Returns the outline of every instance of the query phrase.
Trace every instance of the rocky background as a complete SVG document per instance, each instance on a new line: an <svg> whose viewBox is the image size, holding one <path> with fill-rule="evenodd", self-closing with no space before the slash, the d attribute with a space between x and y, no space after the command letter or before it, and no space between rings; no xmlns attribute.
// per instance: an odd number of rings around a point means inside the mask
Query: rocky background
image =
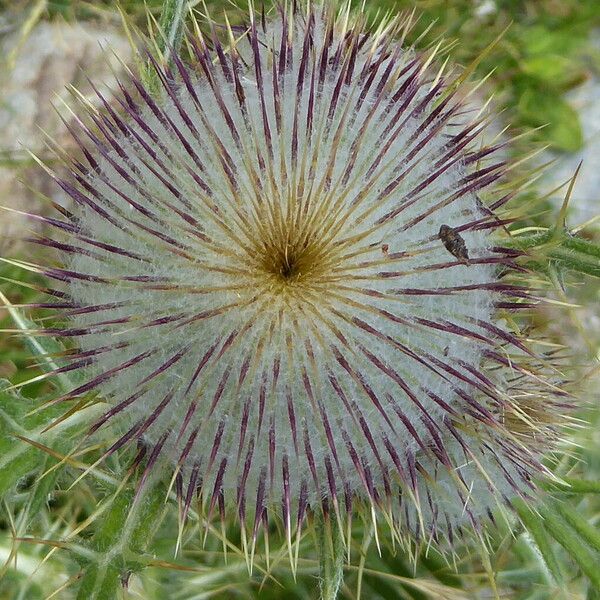
<svg viewBox="0 0 600 600"><path fill-rule="evenodd" d="M25 34L19 30L4 34L0 39L0 56L4 58L0 71L0 196L2 205L22 211L35 213L45 210L45 196L60 203L67 201L45 172L36 164L27 151L31 151L49 164L56 162L47 144L50 139L68 152L73 150L73 142L62 119L68 122L72 120L69 108L75 104L68 88L72 86L91 101L97 102L86 77L90 77L110 97L115 75L123 68L120 61L127 62L132 51L127 40L116 28L101 27L93 23L76 23L41 21ZM3 210L0 214L0 252L13 254L22 249L19 239L36 224L16 213Z"/></svg>

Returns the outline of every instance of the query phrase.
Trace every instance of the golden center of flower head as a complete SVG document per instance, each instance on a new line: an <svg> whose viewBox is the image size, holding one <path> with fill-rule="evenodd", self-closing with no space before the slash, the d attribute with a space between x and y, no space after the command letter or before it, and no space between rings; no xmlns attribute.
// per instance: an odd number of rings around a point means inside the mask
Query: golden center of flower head
<svg viewBox="0 0 600 600"><path fill-rule="evenodd" d="M304 290L313 289L323 282L323 277L334 267L334 263L331 248L320 236L301 227L284 227L276 231L271 231L269 235L262 236L257 254L258 263L257 268L260 278L269 289L276 294L291 294L300 293Z"/></svg>
<svg viewBox="0 0 600 600"><path fill-rule="evenodd" d="M274 240L264 246L264 252L260 259L262 269L269 278L283 286L291 286L309 283L318 270L320 257L315 244L309 240L293 239L285 239L287 236L280 240Z"/></svg>

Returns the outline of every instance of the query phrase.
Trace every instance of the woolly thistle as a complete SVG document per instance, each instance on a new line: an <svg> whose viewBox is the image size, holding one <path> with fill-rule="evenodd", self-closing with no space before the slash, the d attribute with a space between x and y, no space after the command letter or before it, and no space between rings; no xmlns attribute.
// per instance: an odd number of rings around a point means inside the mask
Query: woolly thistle
<svg viewBox="0 0 600 600"><path fill-rule="evenodd" d="M516 268L515 252L496 246L491 232L505 224L495 213L514 196L505 186L491 189L508 171L504 160L495 159L499 146L481 145L485 122L443 73L430 70L433 53L419 53L402 45L410 20L402 16L369 28L364 17L329 3L277 8L271 17L249 15L248 27L226 29L226 44L213 25L209 41L198 30L187 38L191 59L173 55L170 68L154 60L155 90L133 75L111 102L98 93L104 109L72 129L88 164L70 160L71 177L56 182L75 201L71 212L61 208L64 218L45 218L56 235L33 240L58 250L64 265L44 269L46 276L64 283L52 303L66 323L49 332L75 340L78 350L65 354L59 372L79 371L81 382L58 402L96 394L111 405L89 433L112 424L121 432L104 456L134 442L142 442L135 464L144 464L143 481L159 465L170 464L184 520L197 496L208 514L235 515L254 541L272 514L281 519L289 538L317 508L340 524L360 506L387 523L399 539L451 539L462 530L479 530L494 508L533 490L532 478L545 473L540 456L554 445L560 404L554 383L546 378L542 359L498 319L498 311L531 306L528 290L501 277ZM486 189L486 205L477 195Z"/></svg>

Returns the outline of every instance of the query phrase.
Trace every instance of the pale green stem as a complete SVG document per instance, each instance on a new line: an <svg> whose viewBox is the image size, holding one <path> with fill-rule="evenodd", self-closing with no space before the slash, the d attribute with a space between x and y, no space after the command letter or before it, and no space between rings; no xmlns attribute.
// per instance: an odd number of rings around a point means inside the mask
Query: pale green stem
<svg viewBox="0 0 600 600"><path fill-rule="evenodd" d="M160 18L158 25L159 29L155 47L157 56L155 57L158 63L168 65L172 63L171 59L172 53L178 53L180 48L183 37L184 25L188 2L187 0L164 0ZM141 69L141 78L145 86L153 95L157 93L160 88L160 83L156 72L151 64L148 64Z"/></svg>
<svg viewBox="0 0 600 600"><path fill-rule="evenodd" d="M320 588L322 600L336 600L339 590L343 582L343 575L344 557L345 555L342 534L336 522L321 516L316 522L316 528L318 539L318 543L320 570Z"/></svg>
<svg viewBox="0 0 600 600"><path fill-rule="evenodd" d="M593 276L600 277L600 245L577 236L573 236L567 231L553 229L545 232L531 235L520 235L502 241L503 245L520 250L527 251L533 258L532 266L541 270L546 270L552 263L560 268Z"/></svg>
<svg viewBox="0 0 600 600"><path fill-rule="evenodd" d="M181 44L183 33L183 27L185 19L187 0L165 0L163 6L159 23L161 34L158 40L158 44L163 56L163 60L168 63L171 51L178 52Z"/></svg>
<svg viewBox="0 0 600 600"><path fill-rule="evenodd" d="M548 506L542 504L538 506L538 511L541 517L544 521L544 527L557 542L566 550L570 557L576 562L595 588L600 590L600 572L598 569L598 554L587 547L582 538L582 529L579 527L573 527L572 524L579 525L582 519L572 516L572 522L566 521L564 512L557 510L556 505ZM589 533L589 525L587 531Z"/></svg>
<svg viewBox="0 0 600 600"><path fill-rule="evenodd" d="M540 486L549 491L558 491L573 494L585 494L589 493L600 494L600 481L585 480L574 478L570 478L565 476L561 476L559 481L542 481Z"/></svg>

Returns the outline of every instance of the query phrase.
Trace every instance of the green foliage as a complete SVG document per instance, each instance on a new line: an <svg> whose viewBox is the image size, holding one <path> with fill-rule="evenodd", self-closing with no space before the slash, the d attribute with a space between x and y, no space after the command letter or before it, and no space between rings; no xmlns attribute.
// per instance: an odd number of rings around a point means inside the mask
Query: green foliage
<svg viewBox="0 0 600 600"><path fill-rule="evenodd" d="M543 126L533 137L539 141L551 145L554 149L567 152L579 149L582 143L581 125L577 114L563 98L564 93L598 71L598 53L590 49L587 43L590 32L600 25L600 4L593 0L571 0L528 2L524 0L496 2L497 9L486 15L475 16L473 0L455 0L451 2L427 0L416 4L422 15L410 39L416 39L435 21L433 28L419 43L424 44L440 35L460 42L449 50L453 61L467 66L508 26L501 40L477 67L475 76L482 78L492 72L490 81L498 100L508 111L508 121L516 128L530 129ZM411 10L415 4L408 0L383 0L376 7Z"/></svg>
<svg viewBox="0 0 600 600"><path fill-rule="evenodd" d="M0 364L11 366L11 381L0 381L0 497L2 501L0 551L8 564L0 576L0 599L43 599L70 579L71 583L56 598L103 599L143 597L149 600L240 597L283 598L314 598L319 575L327 583L336 580L343 565L344 583L339 596L353 599L360 588L363 598L453 599L487 597L494 587L517 600L564 598L569 594L600 600L600 534L597 517L600 511L600 447L592 434L581 434L573 448L567 476L544 484L550 493L537 501L533 510L517 499L514 504L522 526L512 517L487 541L496 584L489 581L476 545L467 543L457 546L458 563L425 549L418 558L395 546L383 531L379 532L382 556L360 544L352 546L350 564L341 564L339 543L331 547L319 569L318 544L309 533L300 540L302 556L295 579L287 562L287 544L275 526L270 533L274 555L269 566L259 551L253 576L249 576L238 524L228 523L227 563L222 542L212 535L203 543L206 528L218 533L219 524L205 521L206 515L194 512L183 534L184 551L174 558L172 544L177 532L176 506L167 496L163 482L149 481L136 502L134 483L118 488L124 469L114 456L69 490L82 471L96 462L104 448L87 448L77 467L68 461L55 468L77 445L87 419L80 418L45 432L47 426L66 411L60 404L36 411L53 394L44 379L25 387L23 393L9 388L49 368L46 358L61 348L48 338L23 339L3 334L0 344ZM473 0L427 0L416 5L423 14L411 36L414 41L434 19L434 29L418 43L426 45L440 33L461 42L451 49L452 59L468 66L511 21L513 25L477 67L476 76L484 76L494 69L490 82L507 111L507 120L524 129L545 126L534 134L538 140L562 151L574 151L582 145L581 124L563 94L590 75L599 60L586 44L590 30L600 25L600 3L594 0L497 1L499 11L481 19L473 19ZM600 251L596 244L581 237L549 232L515 238L515 247L536 251L542 270L550 264L582 274L600 276ZM117 18L114 1L47 0L45 18L71 20ZM36 277L11 266L1 265L2 292L16 304L36 301L36 290L19 284L39 283ZM145 5L158 17L162 0L121 0L122 9L142 28L146 22ZM372 8L412 9L415 3L409 0L384 0ZM373 539L372 524L355 523L356 538ZM8 328L12 315L0 310L0 327ZM0 1L0 11L16 12L16 3ZM34 323L21 311L17 312L25 329ZM32 351L40 368L30 369ZM12 548L18 551L18 560L10 562ZM129 579L132 591L129 595L122 585ZM597 408L591 418L600 419Z"/></svg>
<svg viewBox="0 0 600 600"><path fill-rule="evenodd" d="M572 236L569 232L555 229L551 229L546 232L525 236L516 236L506 241L507 245L527 252L531 259L528 265L532 268L546 272L551 268L555 268L561 271L571 271L595 277L600 277L600 247L595 243L576 236Z"/></svg>
<svg viewBox="0 0 600 600"><path fill-rule="evenodd" d="M569 152L577 151L583 143L583 135L577 112L558 94L550 93L545 89L531 86L522 91L517 108L521 121L532 127L545 127L543 133L539 132L538 137L543 141L550 144L556 149Z"/></svg>
<svg viewBox="0 0 600 600"><path fill-rule="evenodd" d="M322 600L334 600L336 599L343 580L344 546L341 532L337 524L325 519L320 519L317 529L319 549L320 571L319 575Z"/></svg>
<svg viewBox="0 0 600 600"><path fill-rule="evenodd" d="M146 561L143 553L152 539L153 532L160 523L160 517L164 507L165 490L159 485L151 485L142 490L141 494L136 498L132 489L125 489L105 501L111 503L102 522L88 545L90 551L83 562L83 574L77 596L78 600L111 600L116 597L118 591L131 575L142 568Z"/></svg>
<svg viewBox="0 0 600 600"><path fill-rule="evenodd" d="M600 573L597 568L600 558L600 547L598 543L591 549L581 542L581 532L585 530L589 534L589 526L586 521L583 525L580 519L573 519L573 509L567 511L558 509L557 502L549 505L542 505L539 510L545 528L556 541L567 550L570 558L574 560L589 579L594 588L600 589ZM587 542L594 536L589 535ZM573 527L574 521L578 527Z"/></svg>

